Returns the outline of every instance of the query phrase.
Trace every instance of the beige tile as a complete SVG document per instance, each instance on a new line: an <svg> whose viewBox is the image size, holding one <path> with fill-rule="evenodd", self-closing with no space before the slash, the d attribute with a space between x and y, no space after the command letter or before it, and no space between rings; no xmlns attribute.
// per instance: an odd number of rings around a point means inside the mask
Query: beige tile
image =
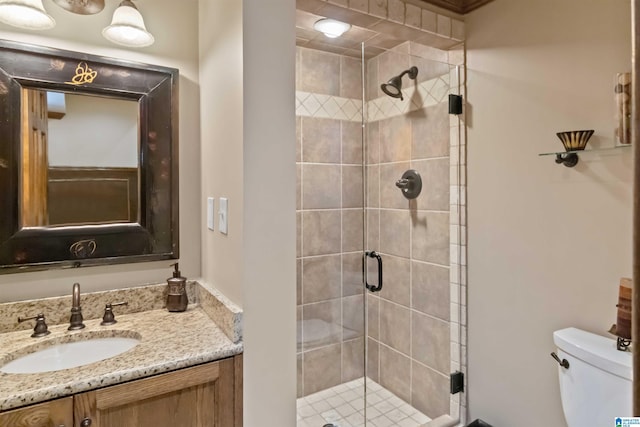
<svg viewBox="0 0 640 427"><path fill-rule="evenodd" d="M349 23L354 26L370 29L371 26L380 20L380 18L376 17L357 11L342 7L337 6L329 3L326 3L316 12L323 16L330 16L334 19Z"/></svg>
<svg viewBox="0 0 640 427"><path fill-rule="evenodd" d="M364 338L361 337L354 340L347 341L343 343L342 360L342 383L364 377L364 359L365 355L364 350ZM359 410L364 408L355 408Z"/></svg>
<svg viewBox="0 0 640 427"><path fill-rule="evenodd" d="M411 317L409 309L389 302L381 298L380 303L380 341L385 344L409 356L411 352Z"/></svg>
<svg viewBox="0 0 640 427"><path fill-rule="evenodd" d="M388 19L397 23L404 24L405 7L405 3L400 0L388 0Z"/></svg>
<svg viewBox="0 0 640 427"><path fill-rule="evenodd" d="M379 95L380 89L379 91L378 72L378 62L379 64L378 56L374 58L370 59L366 62L366 83L365 81L366 92L365 94L366 100L371 100L377 98Z"/></svg>
<svg viewBox="0 0 640 427"><path fill-rule="evenodd" d="M405 115L401 115L380 121L380 157L382 163L391 162L406 161L410 160L411 142L411 121Z"/></svg>
<svg viewBox="0 0 640 427"><path fill-rule="evenodd" d="M410 306L411 277L410 272L410 263L409 259L383 255L383 269L384 273L383 288L379 295L380 297L402 305L406 307Z"/></svg>
<svg viewBox="0 0 640 427"><path fill-rule="evenodd" d="M413 261L411 270L412 278L412 308L419 311L436 317L445 320L449 320L450 316L450 297L449 268L437 266L421 262Z"/></svg>
<svg viewBox="0 0 640 427"><path fill-rule="evenodd" d="M419 212L412 217L411 225L412 231L412 255L414 259L433 263L445 266L449 266L449 213Z"/></svg>
<svg viewBox="0 0 640 427"><path fill-rule="evenodd" d="M302 208L302 166L299 162L296 165L296 172L297 176L296 183L296 210L301 210Z"/></svg>
<svg viewBox="0 0 640 427"><path fill-rule="evenodd" d="M383 83L385 83L393 77L398 75L403 71L410 67L410 58L408 55L395 51L388 51L378 56L378 79L377 83L378 87ZM403 79L403 84L409 87L409 82L410 80L406 75ZM383 96L383 94L380 90L378 96Z"/></svg>
<svg viewBox="0 0 640 427"><path fill-rule="evenodd" d="M369 338L367 341L367 349L366 353L367 363L367 377L373 381L379 382L379 349L380 347L379 342Z"/></svg>
<svg viewBox="0 0 640 427"><path fill-rule="evenodd" d="M450 200L449 194L450 188L449 182L450 172L449 158L412 161L412 166L422 176L423 187L421 193L415 200L415 205L417 209L426 210L431 210L448 211Z"/></svg>
<svg viewBox="0 0 640 427"><path fill-rule="evenodd" d="M297 355L297 398L303 397L304 395L303 380L303 358L302 353L301 353Z"/></svg>
<svg viewBox="0 0 640 427"><path fill-rule="evenodd" d="M342 166L342 208L363 208L364 204L363 191L363 170L362 166ZM447 170L447 178L449 172Z"/></svg>
<svg viewBox="0 0 640 427"><path fill-rule="evenodd" d="M342 254L342 296L362 295L364 291L362 267L362 252L350 253Z"/></svg>
<svg viewBox="0 0 640 427"><path fill-rule="evenodd" d="M303 258L303 303L305 304L338 298L341 296L341 255L324 256L308 258Z"/></svg>
<svg viewBox="0 0 640 427"><path fill-rule="evenodd" d="M339 96L340 92L340 56L333 54L313 49L300 48L300 90L307 92L329 95Z"/></svg>
<svg viewBox="0 0 640 427"><path fill-rule="evenodd" d="M345 98L362 99L362 68L361 61L353 58L341 56L341 61L340 96Z"/></svg>
<svg viewBox="0 0 640 427"><path fill-rule="evenodd" d="M296 282L296 291L297 303L296 303L298 306L302 304L302 259L298 258L296 261L296 277L297 275Z"/></svg>
<svg viewBox="0 0 640 427"><path fill-rule="evenodd" d="M296 118L296 162L301 162L302 160L302 130L301 128L302 118L298 116Z"/></svg>
<svg viewBox="0 0 640 427"><path fill-rule="evenodd" d="M367 292L367 336L376 340L379 340L380 300L379 296L375 295L371 293Z"/></svg>
<svg viewBox="0 0 640 427"><path fill-rule="evenodd" d="M348 0L327 0L329 3L343 7L348 7Z"/></svg>
<svg viewBox="0 0 640 427"><path fill-rule="evenodd" d="M343 340L354 339L354 338L363 336L364 330L364 320L365 312L363 294L359 295L344 297L342 303L343 335Z"/></svg>
<svg viewBox="0 0 640 427"><path fill-rule="evenodd" d="M387 34L397 39L410 40L415 41L427 34L430 34L421 30L406 26L400 23L387 20L382 20L368 27L368 28L374 31Z"/></svg>
<svg viewBox="0 0 640 427"><path fill-rule="evenodd" d="M306 211L302 213L302 218L304 225L302 233L303 255L307 256L322 255L340 253L341 233L341 214L339 210L327 210L325 211Z"/></svg>
<svg viewBox="0 0 640 427"><path fill-rule="evenodd" d="M449 154L449 149L450 129L448 117L448 107L446 103L443 103L415 111L410 114L412 131L412 159L421 159L439 157L447 157Z"/></svg>
<svg viewBox="0 0 640 427"><path fill-rule="evenodd" d="M416 362L413 362L412 373L412 385L411 402L412 406L431 418L436 418L442 415L449 413L449 402L450 398L449 389L449 378L430 369Z"/></svg>
<svg viewBox="0 0 640 427"><path fill-rule="evenodd" d="M342 251L346 252L363 251L363 218L364 214L362 209L357 209L353 210L343 210L342 219Z"/></svg>
<svg viewBox="0 0 640 427"><path fill-rule="evenodd" d="M380 228L379 224L380 214L378 209L366 209L367 223L367 234L366 249L371 250L379 250L380 246L380 234L379 232Z"/></svg>
<svg viewBox="0 0 640 427"><path fill-rule="evenodd" d="M342 341L341 315L341 299L333 300L310 304L303 305L303 327L302 331L303 349L305 351L334 343L338 343Z"/></svg>
<svg viewBox="0 0 640 427"><path fill-rule="evenodd" d="M341 166L337 165L327 165L303 164L302 171L303 176L302 183L302 205L304 209L320 209L341 208Z"/></svg>
<svg viewBox="0 0 640 427"><path fill-rule="evenodd" d="M312 13L316 13L322 6L326 4L326 0L296 0L296 9L297 9Z"/></svg>
<svg viewBox="0 0 640 427"><path fill-rule="evenodd" d="M374 165L380 163L380 135L379 122L371 122L366 124L366 157L368 165Z"/></svg>
<svg viewBox="0 0 640 427"><path fill-rule="evenodd" d="M420 29L421 27L422 10L420 7L407 3L405 9L405 25L406 25Z"/></svg>
<svg viewBox="0 0 640 427"><path fill-rule="evenodd" d="M449 322L444 321L413 311L411 315L412 339L411 347L412 349L412 358L444 374L450 371L450 357L451 335Z"/></svg>
<svg viewBox="0 0 640 427"><path fill-rule="evenodd" d="M304 371L304 387L305 395L307 395L332 387L341 383L341 344L337 344L304 353L303 367Z"/></svg>
<svg viewBox="0 0 640 427"><path fill-rule="evenodd" d="M303 230L302 225L302 213L300 212L296 212L296 257L299 257L298 258L302 256L302 239L303 235L302 230Z"/></svg>
<svg viewBox="0 0 640 427"><path fill-rule="evenodd" d="M349 8L355 10L366 13L368 13L368 0L349 0Z"/></svg>
<svg viewBox="0 0 640 427"><path fill-rule="evenodd" d="M422 16L421 27L422 29L433 33L437 33L437 13L424 9L422 9Z"/></svg>
<svg viewBox="0 0 640 427"><path fill-rule="evenodd" d="M456 19L452 19L451 33L451 37L456 40L460 41L464 41L465 39L465 23L462 21Z"/></svg>
<svg viewBox="0 0 640 427"><path fill-rule="evenodd" d="M367 43L368 45L384 49L393 49L404 41L392 37L385 34L376 33L376 36L368 40Z"/></svg>
<svg viewBox="0 0 640 427"><path fill-rule="evenodd" d="M452 22L451 18L443 15L437 14L437 31L438 35L445 37L451 37L451 30Z"/></svg>
<svg viewBox="0 0 640 427"><path fill-rule="evenodd" d="M410 218L409 211L399 211L381 210L380 215L380 252L407 258L409 257L410 249ZM414 234L422 235L415 232L414 230Z"/></svg>
<svg viewBox="0 0 640 427"><path fill-rule="evenodd" d="M367 169L367 207L372 208L378 208L380 205L380 168L379 164L374 166L369 166L365 169Z"/></svg>
<svg viewBox="0 0 640 427"><path fill-rule="evenodd" d="M401 179L404 172L411 168L410 162L404 162L400 163L381 164L380 168L380 208L407 209L409 206L409 202L407 198L405 198L401 190L396 186L396 182Z"/></svg>
<svg viewBox="0 0 640 427"><path fill-rule="evenodd" d="M378 17L387 19L388 0L369 0L369 14Z"/></svg>
<svg viewBox="0 0 640 427"><path fill-rule="evenodd" d="M302 158L303 162L321 163L340 163L341 149L341 126L339 120L307 117L302 117Z"/></svg>
<svg viewBox="0 0 640 427"><path fill-rule="evenodd" d="M361 165L362 163L363 149L363 141L362 126L360 122L341 121L342 131L342 164L354 164Z"/></svg>
<svg viewBox="0 0 640 427"><path fill-rule="evenodd" d="M448 81L450 67L448 64L435 61L431 59L414 56L411 56L410 61L410 66L416 66L419 70L416 81L420 83L428 81L438 77L446 76L446 81Z"/></svg>
<svg viewBox="0 0 640 427"><path fill-rule="evenodd" d="M412 56L434 61L442 63L448 63L448 51L443 50L435 48L430 46L424 45L414 42L410 42L410 53ZM434 24L435 26L435 19Z"/></svg>
<svg viewBox="0 0 640 427"><path fill-rule="evenodd" d="M380 374L379 383L404 401L409 402L411 397L410 389L411 381L411 359L381 344L379 357L380 359Z"/></svg>

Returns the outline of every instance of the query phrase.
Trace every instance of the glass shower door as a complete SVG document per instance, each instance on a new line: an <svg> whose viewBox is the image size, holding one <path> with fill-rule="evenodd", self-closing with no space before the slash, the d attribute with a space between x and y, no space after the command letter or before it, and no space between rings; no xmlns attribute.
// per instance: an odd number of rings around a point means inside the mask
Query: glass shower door
<svg viewBox="0 0 640 427"><path fill-rule="evenodd" d="M298 427L420 426L432 419L459 415L458 397L449 395L449 374L459 368L460 331L457 298L451 284L461 260L452 243L460 241L458 194L460 148L455 139L461 128L457 117L449 115L448 94L457 93L457 71L449 65L423 57L424 47L406 42L390 50L363 46L360 58L298 47L297 56L296 100L298 191L297 219L298 227ZM418 175L423 185L415 198L404 197L416 193Z"/></svg>

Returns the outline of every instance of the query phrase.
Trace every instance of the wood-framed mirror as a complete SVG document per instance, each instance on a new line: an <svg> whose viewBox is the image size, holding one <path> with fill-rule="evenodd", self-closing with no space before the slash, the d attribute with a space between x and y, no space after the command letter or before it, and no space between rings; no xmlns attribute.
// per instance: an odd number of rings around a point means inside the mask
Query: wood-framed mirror
<svg viewBox="0 0 640 427"><path fill-rule="evenodd" d="M160 66L137 63L87 54L0 40L0 274L60 267L74 267L171 259L179 257L178 195L178 70Z"/></svg>

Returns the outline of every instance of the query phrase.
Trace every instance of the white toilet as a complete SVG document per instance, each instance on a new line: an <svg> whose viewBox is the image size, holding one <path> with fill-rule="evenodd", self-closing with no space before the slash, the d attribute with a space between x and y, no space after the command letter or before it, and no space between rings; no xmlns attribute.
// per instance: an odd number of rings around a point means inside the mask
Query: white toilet
<svg viewBox="0 0 640 427"><path fill-rule="evenodd" d="M616 340L597 335L575 328L568 328L553 332L554 342L558 348L557 355L562 362L565 358L569 364L568 368L558 365L561 397L564 414L569 427L600 426L615 426L614 417L630 417L632 413L632 353L616 350Z"/></svg>

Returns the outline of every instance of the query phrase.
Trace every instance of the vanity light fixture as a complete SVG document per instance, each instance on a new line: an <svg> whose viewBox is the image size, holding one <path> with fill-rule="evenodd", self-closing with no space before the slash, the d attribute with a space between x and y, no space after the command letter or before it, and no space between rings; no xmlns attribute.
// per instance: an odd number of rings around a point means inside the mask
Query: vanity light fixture
<svg viewBox="0 0 640 427"><path fill-rule="evenodd" d="M0 22L16 27L31 30L44 30L53 28L56 24L54 19L48 14L44 8L41 0L0 0Z"/></svg>
<svg viewBox="0 0 640 427"><path fill-rule="evenodd" d="M123 0L114 12L111 24L102 30L102 34L108 40L117 44L129 47L145 47L154 44L154 37L147 30L142 16L131 0ZM29 30L44 30L54 28L56 24L55 20L46 11L41 0L0 0L0 22L16 27ZM90 15L98 13L104 9L104 0L51 0L66 11L81 15Z"/></svg>
<svg viewBox="0 0 640 427"><path fill-rule="evenodd" d="M335 38L339 37L351 28L350 24L336 20L328 18L324 18L319 20L314 23L314 29L323 33L326 37L331 38Z"/></svg>
<svg viewBox="0 0 640 427"><path fill-rule="evenodd" d="M135 5L129 0L123 0L113 14L112 24L103 29L102 33L105 38L110 41L117 44L130 47L144 47L152 45L155 41L153 35L149 33L146 29L143 18Z"/></svg>

